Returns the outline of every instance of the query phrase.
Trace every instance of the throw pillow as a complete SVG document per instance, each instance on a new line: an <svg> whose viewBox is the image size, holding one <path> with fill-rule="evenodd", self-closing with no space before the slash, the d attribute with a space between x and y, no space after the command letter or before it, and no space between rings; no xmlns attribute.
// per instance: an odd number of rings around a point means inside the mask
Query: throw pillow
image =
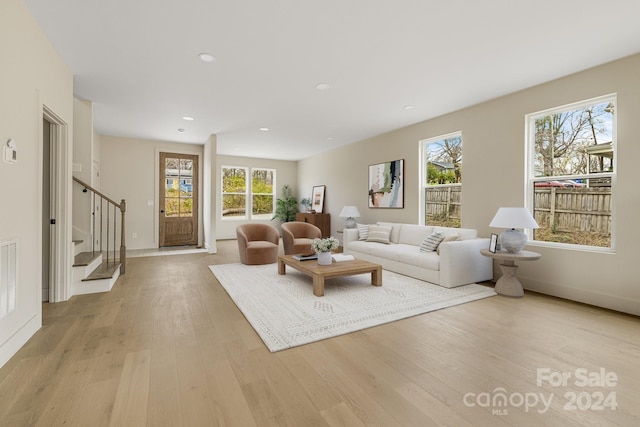
<svg viewBox="0 0 640 427"><path fill-rule="evenodd" d="M369 225L365 224L356 224L357 226L358 231L359 235L359 240L363 240L366 241L368 237L369 231Z"/></svg>
<svg viewBox="0 0 640 427"><path fill-rule="evenodd" d="M462 238L460 234L458 233L450 235L449 235L444 238L440 243L437 248L437 252L438 256L440 254L440 250L441 244L445 242L456 241L462 240Z"/></svg>
<svg viewBox="0 0 640 427"><path fill-rule="evenodd" d="M375 242L387 244L391 244L390 243L389 239L392 229L391 227L375 225L370 225L369 228L368 238L365 240L368 242Z"/></svg>
<svg viewBox="0 0 640 427"><path fill-rule="evenodd" d="M436 250L438 246L445 237L443 233L439 232L435 232L427 236L423 241L420 246L420 251L425 252L432 252Z"/></svg>

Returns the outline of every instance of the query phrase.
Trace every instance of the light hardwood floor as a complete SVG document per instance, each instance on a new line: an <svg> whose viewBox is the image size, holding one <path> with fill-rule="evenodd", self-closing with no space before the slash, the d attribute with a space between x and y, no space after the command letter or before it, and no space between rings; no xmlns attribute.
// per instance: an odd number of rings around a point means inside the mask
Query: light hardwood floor
<svg viewBox="0 0 640 427"><path fill-rule="evenodd" d="M497 296L284 351L270 353L206 266L239 261L235 241L222 241L217 255L199 254L130 258L126 272L109 293L73 297L69 302L43 305L44 326L0 371L0 426L313 426L640 426L640 322L639 318L531 293L520 299ZM601 369L617 377L616 384L583 386L581 373L587 373L597 380ZM570 375L565 384L556 386L546 379L537 385L537 370L549 373L552 381L560 374ZM614 396L618 409L612 410L599 397ZM506 406L491 401L502 394L508 398ZM577 410L566 408L575 395ZM534 407L535 398L551 402L549 409L539 400ZM525 398L532 405L528 409L521 403ZM603 402L604 411L592 407Z"/></svg>

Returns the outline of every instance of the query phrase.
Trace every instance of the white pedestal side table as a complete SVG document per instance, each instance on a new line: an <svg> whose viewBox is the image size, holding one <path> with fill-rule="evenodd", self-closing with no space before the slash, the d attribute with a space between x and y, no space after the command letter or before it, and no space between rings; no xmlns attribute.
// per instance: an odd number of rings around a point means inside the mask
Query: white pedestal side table
<svg viewBox="0 0 640 427"><path fill-rule="evenodd" d="M511 253L504 251L491 252L487 249L481 249L481 254L488 257L501 261L499 265L503 274L496 283L495 288L496 293L507 296L516 297L523 297L524 291L521 283L516 276L517 267L514 261L529 261L538 260L542 255L535 252L522 250L517 253Z"/></svg>

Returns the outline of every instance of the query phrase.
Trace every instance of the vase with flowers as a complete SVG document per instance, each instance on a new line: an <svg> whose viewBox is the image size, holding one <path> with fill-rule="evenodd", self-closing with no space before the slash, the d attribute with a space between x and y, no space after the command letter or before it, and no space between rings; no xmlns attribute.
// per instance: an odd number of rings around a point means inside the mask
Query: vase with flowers
<svg viewBox="0 0 640 427"><path fill-rule="evenodd" d="M331 250L337 249L339 245L339 240L332 236L328 238L316 238L313 240L311 245L313 249L318 255L318 265L330 265L332 261L331 254Z"/></svg>

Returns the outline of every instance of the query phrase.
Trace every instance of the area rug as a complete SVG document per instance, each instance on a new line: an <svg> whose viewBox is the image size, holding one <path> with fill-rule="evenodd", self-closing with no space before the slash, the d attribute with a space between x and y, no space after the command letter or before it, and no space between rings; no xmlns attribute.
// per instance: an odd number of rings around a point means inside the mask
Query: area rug
<svg viewBox="0 0 640 427"><path fill-rule="evenodd" d="M371 274L333 278L325 280L325 296L316 298L312 292L312 279L289 267L285 275L278 275L276 264L249 266L240 264L209 265L210 269L271 352L290 348L444 308L496 295L492 288L474 284L449 289L384 270L382 287L371 286Z"/></svg>

